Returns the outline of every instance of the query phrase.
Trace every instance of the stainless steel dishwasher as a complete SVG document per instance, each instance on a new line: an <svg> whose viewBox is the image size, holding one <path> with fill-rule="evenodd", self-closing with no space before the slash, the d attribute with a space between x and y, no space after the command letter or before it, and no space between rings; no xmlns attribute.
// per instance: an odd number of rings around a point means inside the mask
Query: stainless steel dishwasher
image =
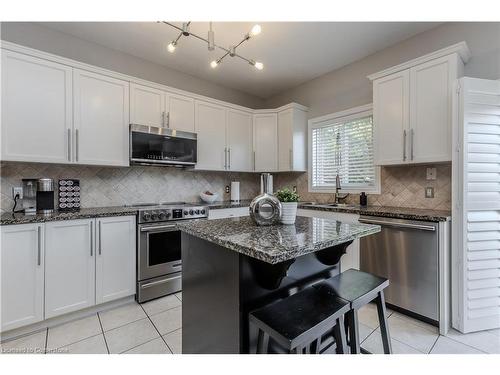
<svg viewBox="0 0 500 375"><path fill-rule="evenodd" d="M390 284L385 293L386 302L390 304L435 322L439 321L439 282L438 223L366 216L361 216L358 222L382 225L381 232L360 239L360 269L390 279Z"/></svg>

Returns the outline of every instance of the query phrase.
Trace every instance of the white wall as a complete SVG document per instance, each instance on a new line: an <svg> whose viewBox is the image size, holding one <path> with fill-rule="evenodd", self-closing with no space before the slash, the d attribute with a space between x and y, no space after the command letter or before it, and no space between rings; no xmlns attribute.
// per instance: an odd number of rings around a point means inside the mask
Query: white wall
<svg viewBox="0 0 500 375"><path fill-rule="evenodd" d="M264 103L262 99L234 89L224 87L208 81L144 60L134 56L93 43L43 26L39 24L27 22L1 22L0 38L4 40L65 57L132 76L155 82L202 95L252 108L262 108Z"/></svg>
<svg viewBox="0 0 500 375"><path fill-rule="evenodd" d="M321 76L270 98L266 100L265 107L276 107L294 101L309 107L309 119L319 116L372 102L372 84L365 76L461 41L466 41L473 56L465 68L465 75L487 79L500 79L500 23L447 23L429 30L344 67Z"/></svg>

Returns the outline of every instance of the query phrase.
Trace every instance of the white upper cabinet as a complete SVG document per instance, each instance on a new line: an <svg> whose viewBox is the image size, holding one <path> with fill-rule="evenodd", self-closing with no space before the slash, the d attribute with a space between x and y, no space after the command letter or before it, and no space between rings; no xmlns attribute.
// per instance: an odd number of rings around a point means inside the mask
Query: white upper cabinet
<svg viewBox="0 0 500 375"><path fill-rule="evenodd" d="M41 321L43 317L44 295L44 249L43 224L23 224L19 225L1 226L1 258L1 302L1 327L0 331L5 331Z"/></svg>
<svg viewBox="0 0 500 375"><path fill-rule="evenodd" d="M172 129L189 132L195 132L195 110L194 99L189 97L175 94L167 93L165 97L165 102L166 114L165 125Z"/></svg>
<svg viewBox="0 0 500 375"><path fill-rule="evenodd" d="M274 172L278 170L278 134L277 113L263 113L253 115L253 139L254 161L254 170L260 172Z"/></svg>
<svg viewBox="0 0 500 375"><path fill-rule="evenodd" d="M149 126L163 127L164 125L165 108L164 97L164 92L158 89L152 88L134 83L130 83L130 123Z"/></svg>
<svg viewBox="0 0 500 375"><path fill-rule="evenodd" d="M95 73L74 69L74 161L83 164L129 166L129 125L129 83L124 81Z"/></svg>
<svg viewBox="0 0 500 375"><path fill-rule="evenodd" d="M307 112L300 108L292 107L278 112L278 165L279 171L307 171Z"/></svg>
<svg viewBox="0 0 500 375"><path fill-rule="evenodd" d="M448 161L452 160L452 130L451 126L452 120L452 106L453 84L457 76L457 57L452 55L430 61L410 69L410 161L418 163Z"/></svg>
<svg viewBox="0 0 500 375"><path fill-rule="evenodd" d="M374 128L374 159L376 165L400 164L406 162L408 158L409 94L409 71L405 70L377 80L373 84L373 104Z"/></svg>
<svg viewBox="0 0 500 375"><path fill-rule="evenodd" d="M227 170L238 171L253 171L252 156L252 114L245 112L231 109L227 109L227 128L226 132L227 136Z"/></svg>
<svg viewBox="0 0 500 375"><path fill-rule="evenodd" d="M107 302L124 297L134 295L136 286L136 229L134 216L122 216L120 217L114 217L100 218L96 219L96 242L95 246L96 252L96 303L98 304Z"/></svg>
<svg viewBox="0 0 500 375"><path fill-rule="evenodd" d="M452 131L452 100L455 80L462 75L464 62L470 57L470 53L464 41L436 52L369 76L373 81L374 148L375 152L375 164L383 165L439 162L451 161L452 157L451 135Z"/></svg>
<svg viewBox="0 0 500 375"><path fill-rule="evenodd" d="M197 134L197 156L198 162L196 166L197 169L212 170L225 170L227 166L226 128L226 111L225 107L220 106L206 102L200 101L196 101L195 106L195 112L196 124L195 131Z"/></svg>
<svg viewBox="0 0 500 375"><path fill-rule="evenodd" d="M90 219L51 222L45 223L45 245L46 249L45 260L45 319L71 312L95 305L95 220Z"/></svg>
<svg viewBox="0 0 500 375"><path fill-rule="evenodd" d="M71 153L70 142L72 123L72 68L68 66L2 49L1 116L2 125L1 130L1 160L56 163L66 163L70 161Z"/></svg>

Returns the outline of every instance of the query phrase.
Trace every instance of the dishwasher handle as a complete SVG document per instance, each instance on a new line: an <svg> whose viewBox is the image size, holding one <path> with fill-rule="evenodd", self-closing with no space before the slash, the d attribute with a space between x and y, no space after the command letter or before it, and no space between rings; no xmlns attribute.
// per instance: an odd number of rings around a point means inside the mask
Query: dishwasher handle
<svg viewBox="0 0 500 375"><path fill-rule="evenodd" d="M403 228L415 229L420 230L431 231L435 232L436 230L435 226L429 225L420 224L406 223L387 221L382 220L370 219L361 218L358 220L360 223L371 224L375 224L385 226L389 226Z"/></svg>

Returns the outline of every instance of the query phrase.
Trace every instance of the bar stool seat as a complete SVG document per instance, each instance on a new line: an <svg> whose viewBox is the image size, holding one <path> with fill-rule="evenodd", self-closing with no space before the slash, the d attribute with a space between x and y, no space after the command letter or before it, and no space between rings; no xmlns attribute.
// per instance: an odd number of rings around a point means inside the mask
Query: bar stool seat
<svg viewBox="0 0 500 375"><path fill-rule="evenodd" d="M313 287L335 298L341 298L350 302L350 310L346 315L346 330L349 336L349 346L353 354L360 353L358 311L362 307L371 302L375 301L377 308L382 339L384 349L384 353L388 354L392 353L390 337L387 323L384 290L389 284L389 280L372 274L352 269L350 269L315 285Z"/></svg>
<svg viewBox="0 0 500 375"><path fill-rule="evenodd" d="M319 289L309 287L295 294L254 311L249 314L250 323L254 325L259 329L258 338L257 353L267 353L269 346L269 337L290 353L300 354L313 352L318 354L321 336L333 330L333 334L337 343L337 353L344 353L346 345L343 318L344 314L350 310L350 303L338 297L333 298Z"/></svg>

